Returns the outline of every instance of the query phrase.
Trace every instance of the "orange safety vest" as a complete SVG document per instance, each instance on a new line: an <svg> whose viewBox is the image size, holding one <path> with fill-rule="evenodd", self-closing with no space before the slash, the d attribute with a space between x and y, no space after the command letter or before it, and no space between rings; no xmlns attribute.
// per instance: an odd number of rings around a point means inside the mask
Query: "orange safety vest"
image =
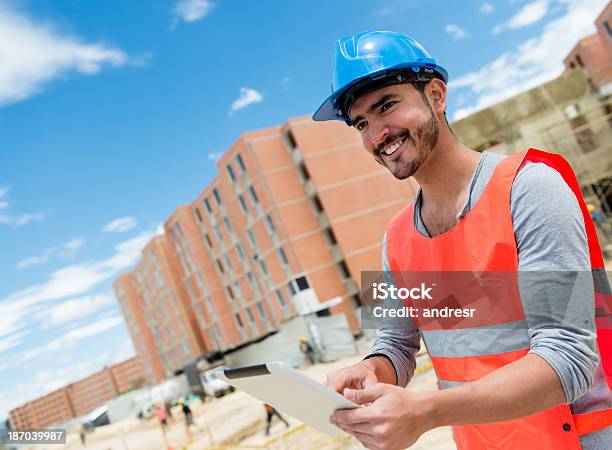
<svg viewBox="0 0 612 450"><path fill-rule="evenodd" d="M449 231L433 238L422 236L414 226L413 205L406 207L392 219L387 228L387 257L396 283L403 284L402 274L439 273L441 282L461 271L475 274L466 293L475 285L495 288L494 301L467 299L448 294L434 307L476 305L490 312L475 318L459 319L413 319L420 329L442 389L476 380L501 367L519 359L529 352L530 342L517 284L518 258L510 207L510 194L513 181L521 165L527 161L543 163L559 172L577 197L584 218L595 288L595 317L599 353L608 384L612 387L612 298L595 229L580 191L579 185L569 164L561 156L534 149L530 149L506 158L499 163L476 205ZM506 449L577 450L581 448L578 436L612 426L612 408L583 414L572 414L568 404L563 404L529 416L507 421L452 427L458 449Z"/></svg>

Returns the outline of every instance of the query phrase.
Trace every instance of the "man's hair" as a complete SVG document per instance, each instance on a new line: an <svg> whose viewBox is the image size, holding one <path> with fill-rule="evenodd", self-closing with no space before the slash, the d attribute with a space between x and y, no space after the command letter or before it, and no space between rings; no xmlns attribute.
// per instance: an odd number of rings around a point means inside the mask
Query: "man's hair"
<svg viewBox="0 0 612 450"><path fill-rule="evenodd" d="M417 91L421 97L423 101L428 107L431 110L428 99L425 93L425 89L431 80L429 80L424 82L422 81L411 81L408 83L412 84ZM444 118L448 127L449 127L450 130L450 125L447 118L446 113L446 109L444 112ZM452 128L451 131L452 133Z"/></svg>
<svg viewBox="0 0 612 450"><path fill-rule="evenodd" d="M444 81L440 74L434 73L428 77L419 79L411 70L401 69L392 72L388 75L373 82L366 80L352 87L339 98L339 103L342 105L342 109L349 112L355 100L361 96L378 89L392 85L408 83L412 84L419 94L425 104L433 114L433 111L425 93L425 89L429 82L436 78ZM447 125L450 128L445 110L444 117Z"/></svg>

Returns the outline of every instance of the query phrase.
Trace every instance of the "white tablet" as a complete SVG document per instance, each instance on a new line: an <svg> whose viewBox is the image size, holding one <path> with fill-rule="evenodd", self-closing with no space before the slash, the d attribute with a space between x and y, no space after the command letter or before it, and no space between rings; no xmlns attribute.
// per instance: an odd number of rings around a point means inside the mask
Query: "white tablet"
<svg viewBox="0 0 612 450"><path fill-rule="evenodd" d="M244 391L262 401L270 404L280 411L285 412L323 432L333 435L343 434L342 430L329 423L329 417L335 410L359 408L359 406L336 392L281 362L276 361L263 364L219 371L219 377L239 389Z"/></svg>

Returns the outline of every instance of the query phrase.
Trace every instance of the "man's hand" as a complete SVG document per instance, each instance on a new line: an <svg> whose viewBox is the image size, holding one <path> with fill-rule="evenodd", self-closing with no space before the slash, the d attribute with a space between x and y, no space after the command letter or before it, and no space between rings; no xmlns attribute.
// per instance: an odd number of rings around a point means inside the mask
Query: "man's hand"
<svg viewBox="0 0 612 450"><path fill-rule="evenodd" d="M386 357L380 356L374 356L347 367L336 370L327 374L324 384L330 387L337 392L342 394L345 388L362 389L372 386L378 382L389 383L395 383L395 372L391 363Z"/></svg>
<svg viewBox="0 0 612 450"><path fill-rule="evenodd" d="M337 410L330 418L330 422L357 438L367 449L386 450L405 449L414 444L422 434L434 427L433 410L431 398L434 393L426 392L411 392L399 387L381 383L359 390L346 388L343 393L346 398L364 406L360 408L349 410Z"/></svg>

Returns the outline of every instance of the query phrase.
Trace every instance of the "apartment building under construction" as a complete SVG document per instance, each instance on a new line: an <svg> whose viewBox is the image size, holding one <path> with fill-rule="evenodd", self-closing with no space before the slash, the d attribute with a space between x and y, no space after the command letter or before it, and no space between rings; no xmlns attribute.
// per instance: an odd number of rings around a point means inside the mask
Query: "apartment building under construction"
<svg viewBox="0 0 612 450"><path fill-rule="evenodd" d="M142 261L133 271L117 279L115 289L136 348L150 382L180 371L186 362L213 352L225 352L262 338L279 329L280 323L321 303L335 299L331 314L344 314L353 333L360 333L354 311L359 304L360 271L380 269L381 241L387 221L411 200L417 188L413 181L397 181L364 150L357 132L339 122L314 123L309 117L297 117L282 126L245 133L228 149L217 163L218 174L191 203L178 207L165 223L165 235L155 238L155 251L145 249ZM564 62L568 71L558 78L453 123L452 128L460 140L472 148L510 154L532 146L564 154L573 166L588 201L606 216L612 217L612 7L610 3L596 20L597 33L579 41ZM608 232L600 226L602 245L608 244Z"/></svg>
<svg viewBox="0 0 612 450"><path fill-rule="evenodd" d="M314 123L307 116L289 120L284 126L244 133L217 162L218 174L192 203L178 207L165 223L165 234L154 239L158 243L155 255L146 247L141 263L131 272L120 277L114 286L139 356L150 381L156 381L181 370L187 361L212 352L224 352L262 338L279 329L281 323L326 301L335 300L329 314L344 314L353 333L361 332L354 312L359 303L360 271L379 269L382 239L386 224L394 214L411 201L416 189L415 184L396 180L365 151L356 132L342 123Z"/></svg>
<svg viewBox="0 0 612 450"><path fill-rule="evenodd" d="M95 408L116 397L132 389L142 386L145 379L139 359L134 357L98 371L84 378L52 391L41 397L30 401L19 407L12 409L9 413L9 421L13 430L21 430L43 429L51 425L59 425L77 417L85 416Z"/></svg>

